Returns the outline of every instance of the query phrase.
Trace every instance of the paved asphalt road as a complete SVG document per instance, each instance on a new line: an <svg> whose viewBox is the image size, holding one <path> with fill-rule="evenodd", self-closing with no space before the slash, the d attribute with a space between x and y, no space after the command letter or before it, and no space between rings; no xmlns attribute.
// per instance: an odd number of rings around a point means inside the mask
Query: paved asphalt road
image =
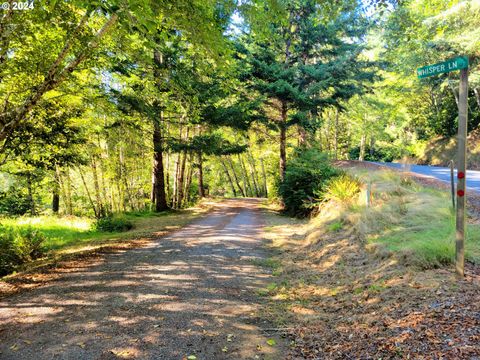
<svg viewBox="0 0 480 360"><path fill-rule="evenodd" d="M408 170L412 172L428 176L450 183L450 169L447 167L443 167L420 165L410 165ZM480 192L480 171L467 170L467 188L468 188L477 192ZM390 167L400 169L404 168L404 165L399 163L389 163L375 162L378 164L384 165ZM455 177L456 175L456 169L455 171Z"/></svg>

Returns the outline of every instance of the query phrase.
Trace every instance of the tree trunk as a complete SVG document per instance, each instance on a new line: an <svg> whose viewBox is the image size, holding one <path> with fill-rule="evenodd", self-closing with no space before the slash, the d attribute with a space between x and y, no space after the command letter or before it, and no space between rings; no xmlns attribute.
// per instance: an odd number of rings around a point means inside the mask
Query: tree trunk
<svg viewBox="0 0 480 360"><path fill-rule="evenodd" d="M187 155L187 150L183 150L183 155L181 158L181 164L179 172L179 176L177 186L177 192L178 192L177 196L177 200L176 204L178 208L182 208L182 203L184 192L184 186L185 174ZM188 139L189 133L189 129L187 126L186 130L185 139Z"/></svg>
<svg viewBox="0 0 480 360"><path fill-rule="evenodd" d="M365 150L366 136L364 133L361 138L360 146L359 161L364 161L365 155Z"/></svg>
<svg viewBox="0 0 480 360"><path fill-rule="evenodd" d="M120 182L117 178L116 185L115 183L118 195L117 211L126 211L125 202L125 195Z"/></svg>
<svg viewBox="0 0 480 360"><path fill-rule="evenodd" d="M477 104L480 109L480 88L476 87L475 89L474 87L474 92L476 99Z"/></svg>
<svg viewBox="0 0 480 360"><path fill-rule="evenodd" d="M105 216L105 212L102 199L101 200L99 181L98 183L97 167L96 163L95 156L92 156L91 161L91 163L93 178L95 192L95 196L97 205L98 216L101 217Z"/></svg>
<svg viewBox="0 0 480 360"><path fill-rule="evenodd" d="M240 167L241 167L244 179L244 185L245 183L248 190L248 191L245 192L249 195L252 194L253 196L253 188L249 178L245 164L240 154L238 154L239 164L240 162Z"/></svg>
<svg viewBox="0 0 480 360"><path fill-rule="evenodd" d="M73 215L73 208L71 192L71 184L70 171L68 167L66 170L66 187L65 191L66 197L67 215Z"/></svg>
<svg viewBox="0 0 480 360"><path fill-rule="evenodd" d="M200 152L199 150L197 154L198 166L198 186L199 196L200 198L204 198L205 197L205 193L203 177L203 158L201 150Z"/></svg>
<svg viewBox="0 0 480 360"><path fill-rule="evenodd" d="M448 84L454 96L456 104L457 104L457 108L459 104L459 99L458 94L452 83L449 81L448 80Z"/></svg>
<svg viewBox="0 0 480 360"><path fill-rule="evenodd" d="M59 210L60 196L58 190L59 189L54 189L52 196L52 212L56 214L58 214Z"/></svg>
<svg viewBox="0 0 480 360"><path fill-rule="evenodd" d="M28 200L30 207L30 215L34 216L36 213L34 196L33 195L33 191L31 175L30 173L27 173L26 180L27 178L27 186L28 196Z"/></svg>
<svg viewBox="0 0 480 360"><path fill-rule="evenodd" d="M228 162L231 168L233 175L233 176L238 187L243 197L247 197L246 196L244 189L241 186L236 173L232 162L230 158L228 158Z"/></svg>
<svg viewBox="0 0 480 360"><path fill-rule="evenodd" d="M335 120L334 139L334 159L337 160L338 160L338 135L339 117L339 112L337 107L336 109Z"/></svg>
<svg viewBox="0 0 480 360"><path fill-rule="evenodd" d="M123 182L123 185L126 196L127 202L126 204L125 197L123 199L125 212L127 210L126 205L129 204L131 209L134 209L134 206L130 187L128 183L128 181L127 176L129 171L127 170L127 166L124 159L124 153L123 146L120 146L119 151L119 162L121 171L121 175L119 180Z"/></svg>
<svg viewBox="0 0 480 360"><path fill-rule="evenodd" d="M168 206L166 201L165 186L165 182L163 160L163 142L160 125L159 121L154 121L153 142L153 150L154 148L153 157L154 158L153 175L154 179L153 184L155 203L155 211L158 212L164 211L168 209ZM162 113L159 120L163 122Z"/></svg>
<svg viewBox="0 0 480 360"><path fill-rule="evenodd" d="M59 178L58 173L56 170L54 173L54 181L52 193L52 211L54 214L58 214L59 210L60 198L60 182Z"/></svg>
<svg viewBox="0 0 480 360"><path fill-rule="evenodd" d="M155 167L155 160L153 157L152 166L151 185L150 200L152 208L155 207L155 188L156 184Z"/></svg>
<svg viewBox="0 0 480 360"><path fill-rule="evenodd" d="M261 165L262 171L263 181L264 191L265 197L268 197L268 194L267 181L265 168L263 158L260 158Z"/></svg>
<svg viewBox="0 0 480 360"><path fill-rule="evenodd" d="M104 203L105 210L107 213L111 213L112 211L108 202L107 189L107 182L105 176L105 166L103 158L103 148L101 145L100 135L98 135L98 145L101 150L101 156L98 158L99 162L100 177L101 183L101 192ZM106 157L108 160L108 143L107 141L106 150ZM106 117L104 114L104 124L106 127Z"/></svg>
<svg viewBox="0 0 480 360"><path fill-rule="evenodd" d="M160 111L159 117L154 120L153 129L154 169L154 193L153 197L155 198L155 211L158 212L164 211L168 209L168 207L165 190L165 177L163 159L163 139L161 129L164 123L163 115L163 111ZM156 81L155 85L159 91L162 91L163 82L162 81L162 71L164 67L164 62L163 55L159 50L154 50L153 56L154 68L154 74Z"/></svg>
<svg viewBox="0 0 480 360"><path fill-rule="evenodd" d="M237 195L237 193L234 184L230 175L228 171L228 169L223 160L224 159L220 159L220 162L222 165L228 180L229 180L230 185L234 196L235 198Z"/></svg>
<svg viewBox="0 0 480 360"><path fill-rule="evenodd" d="M116 199L114 190L113 183L112 186L110 188L110 207L112 212L114 212L116 211L115 202Z"/></svg>
<svg viewBox="0 0 480 360"><path fill-rule="evenodd" d="M187 205L190 198L190 188L192 180L194 166L193 161L193 154L191 151L189 155L189 160L188 162L189 164L186 177L184 189L184 196L183 203Z"/></svg>
<svg viewBox="0 0 480 360"><path fill-rule="evenodd" d="M165 187L166 197L167 203L171 203L172 199L172 196L170 186L170 162L171 164L170 157L171 159L170 153L167 153L166 156L165 176Z"/></svg>
<svg viewBox="0 0 480 360"><path fill-rule="evenodd" d="M320 128L318 132L318 139L319 147L319 151L323 151L323 142L322 129Z"/></svg>
<svg viewBox="0 0 480 360"><path fill-rule="evenodd" d="M182 206L183 191L184 181L184 175L186 163L186 154L187 153L183 152L179 154L179 165L177 183L177 191L175 203L176 203L176 208L180 209Z"/></svg>
<svg viewBox="0 0 480 360"><path fill-rule="evenodd" d="M249 163L250 167L252 180L254 187L256 197L260 197L259 184L257 180L257 173L253 156L249 153L247 153L247 159Z"/></svg>
<svg viewBox="0 0 480 360"><path fill-rule="evenodd" d="M178 181L180 162L180 153L177 153L175 162L174 167L173 181L172 198L172 207L176 209L176 204L178 189L177 190L178 185Z"/></svg>
<svg viewBox="0 0 480 360"><path fill-rule="evenodd" d="M287 106L285 102L282 102L282 117L280 125L280 137L279 141L280 151L279 170L280 174L280 179L282 183L285 178L286 166L286 147L287 113Z"/></svg>
<svg viewBox="0 0 480 360"><path fill-rule="evenodd" d="M328 151L330 157L331 155L332 146L331 143L331 119L330 112L328 112L327 115L325 131L325 136L326 148Z"/></svg>
<svg viewBox="0 0 480 360"><path fill-rule="evenodd" d="M434 88L432 86L430 89L430 95L433 107L434 107L435 111L436 118L438 121L440 114L440 112L437 100L435 96Z"/></svg>
<svg viewBox="0 0 480 360"><path fill-rule="evenodd" d="M307 145L307 133L305 129L301 125L297 125L298 135L298 147L306 147Z"/></svg>
<svg viewBox="0 0 480 360"><path fill-rule="evenodd" d="M84 177L84 175L80 167L78 167L79 173L83 184L88 198L94 212L96 218L99 218L99 213L91 195Z"/></svg>

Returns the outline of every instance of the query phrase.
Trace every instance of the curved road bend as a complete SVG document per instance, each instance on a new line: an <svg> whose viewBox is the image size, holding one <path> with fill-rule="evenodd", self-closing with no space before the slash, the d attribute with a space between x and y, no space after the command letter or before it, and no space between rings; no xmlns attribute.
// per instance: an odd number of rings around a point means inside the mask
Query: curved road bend
<svg viewBox="0 0 480 360"><path fill-rule="evenodd" d="M411 172L434 178L445 182L450 183L450 168L446 167L442 167L423 165L408 165L407 170ZM467 188L475 191L480 193L480 171L472 170L467 170ZM397 169L405 169L405 165L398 163L393 163L373 162L373 163L386 166ZM456 169L455 171L455 181L456 179Z"/></svg>

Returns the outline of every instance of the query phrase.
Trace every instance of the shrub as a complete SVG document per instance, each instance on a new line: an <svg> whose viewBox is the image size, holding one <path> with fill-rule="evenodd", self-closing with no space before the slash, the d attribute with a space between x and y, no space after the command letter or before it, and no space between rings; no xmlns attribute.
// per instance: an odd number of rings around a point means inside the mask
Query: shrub
<svg viewBox="0 0 480 360"><path fill-rule="evenodd" d="M339 176L334 178L332 178L326 185L324 193L317 194L324 200L331 200L342 203L348 203L359 193L361 188L361 184L359 180L347 174L343 174Z"/></svg>
<svg viewBox="0 0 480 360"><path fill-rule="evenodd" d="M406 155L408 156L412 156L409 151L394 145L381 145L379 144L374 147L373 151L371 151L370 147L366 146L365 153L365 161L372 161L391 162L395 160L400 159ZM349 152L349 159L358 159L360 152L360 147L353 147Z"/></svg>
<svg viewBox="0 0 480 360"><path fill-rule="evenodd" d="M16 229L8 227L2 227L0 230L0 276L8 274L16 270L18 266L41 257L44 252L42 245L45 240L45 236L41 233L31 228Z"/></svg>
<svg viewBox="0 0 480 360"><path fill-rule="evenodd" d="M133 223L124 216L122 215L117 215L115 216L109 216L101 218L97 220L95 226L96 230L106 232L121 232L131 230L133 227Z"/></svg>
<svg viewBox="0 0 480 360"><path fill-rule="evenodd" d="M17 188L11 187L10 189L4 192L0 192L0 213L11 215L23 215L27 213L30 209L31 205L31 201L28 197L26 191Z"/></svg>
<svg viewBox="0 0 480 360"><path fill-rule="evenodd" d="M339 174L339 171L332 167L326 155L314 149L299 151L294 158L288 164L284 181L278 185L278 192L282 199L285 207L285 211L290 215L300 217L308 216L313 209L312 204L315 204L315 194L322 192L327 181L334 176Z"/></svg>

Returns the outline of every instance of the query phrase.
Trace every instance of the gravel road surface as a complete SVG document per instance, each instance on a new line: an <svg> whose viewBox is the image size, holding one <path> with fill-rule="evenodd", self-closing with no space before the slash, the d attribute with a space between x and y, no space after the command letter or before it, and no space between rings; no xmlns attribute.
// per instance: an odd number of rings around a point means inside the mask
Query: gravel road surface
<svg viewBox="0 0 480 360"><path fill-rule="evenodd" d="M275 346L266 345L268 337L262 328L269 326L255 316L260 301L256 291L268 285L270 275L264 270L254 265L252 259L263 259L266 255L262 242L262 221L257 200L227 200L217 205L214 211L207 216L166 237L156 239L144 247L107 254L101 259L66 271L56 280L34 289L0 300L0 359L167 359L282 359L279 340Z"/></svg>

